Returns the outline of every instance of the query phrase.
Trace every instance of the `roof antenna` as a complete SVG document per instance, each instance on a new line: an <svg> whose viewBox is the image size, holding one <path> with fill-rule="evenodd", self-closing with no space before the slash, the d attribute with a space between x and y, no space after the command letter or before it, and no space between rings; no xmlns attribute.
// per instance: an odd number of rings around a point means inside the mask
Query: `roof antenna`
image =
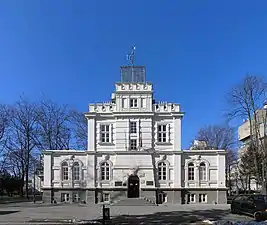
<svg viewBox="0 0 267 225"><path fill-rule="evenodd" d="M134 66L134 62L135 58L134 59L135 55L135 51L136 47L134 46L133 45L131 53L127 55L127 59L130 63L131 66Z"/></svg>

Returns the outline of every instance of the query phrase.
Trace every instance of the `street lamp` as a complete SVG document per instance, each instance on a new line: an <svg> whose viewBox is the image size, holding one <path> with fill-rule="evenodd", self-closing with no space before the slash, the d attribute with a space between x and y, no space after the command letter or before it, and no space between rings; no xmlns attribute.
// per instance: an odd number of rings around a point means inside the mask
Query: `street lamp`
<svg viewBox="0 0 267 225"><path fill-rule="evenodd" d="M33 186L33 190L34 188L33 193L33 202L36 203L36 163L34 158L34 172L33 176L34 180L33 183L34 181Z"/></svg>
<svg viewBox="0 0 267 225"><path fill-rule="evenodd" d="M265 114L263 122L263 146L264 154L262 166L262 191L266 190L265 191L265 194L267 194L266 176L267 175L266 172L266 156L267 158L266 153L266 127L267 111L267 101L265 101L264 104L263 109L265 110Z"/></svg>

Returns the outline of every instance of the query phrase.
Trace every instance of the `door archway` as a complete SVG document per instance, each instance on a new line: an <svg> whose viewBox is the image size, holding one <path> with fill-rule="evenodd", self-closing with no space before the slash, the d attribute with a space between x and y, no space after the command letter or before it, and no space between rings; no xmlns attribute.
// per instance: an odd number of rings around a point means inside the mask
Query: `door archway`
<svg viewBox="0 0 267 225"><path fill-rule="evenodd" d="M128 179L128 198L139 198L140 192L140 180L138 176L136 175L130 175Z"/></svg>

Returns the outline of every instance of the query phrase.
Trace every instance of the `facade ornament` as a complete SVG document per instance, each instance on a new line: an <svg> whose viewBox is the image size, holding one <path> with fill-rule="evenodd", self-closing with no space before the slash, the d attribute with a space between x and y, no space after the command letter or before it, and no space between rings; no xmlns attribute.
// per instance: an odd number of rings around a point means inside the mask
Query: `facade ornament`
<svg viewBox="0 0 267 225"><path fill-rule="evenodd" d="M106 154L108 155L104 155L103 158L103 159L107 161L108 160L110 159L110 155Z"/></svg>
<svg viewBox="0 0 267 225"><path fill-rule="evenodd" d="M165 154L160 156L160 161L165 161L167 159L167 155Z"/></svg>
<svg viewBox="0 0 267 225"><path fill-rule="evenodd" d="M197 167L199 167L201 162L201 155L197 155L195 159L196 168Z"/></svg>
<svg viewBox="0 0 267 225"><path fill-rule="evenodd" d="M75 155L71 155L69 161L69 167L72 168L74 161Z"/></svg>

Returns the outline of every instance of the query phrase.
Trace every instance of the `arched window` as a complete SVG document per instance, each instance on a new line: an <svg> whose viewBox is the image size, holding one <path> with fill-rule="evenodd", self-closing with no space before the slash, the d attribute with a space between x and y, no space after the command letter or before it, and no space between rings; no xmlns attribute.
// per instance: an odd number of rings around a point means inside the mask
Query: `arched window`
<svg viewBox="0 0 267 225"><path fill-rule="evenodd" d="M103 162L103 164L102 162L100 166L101 172L101 180L110 180L110 167L108 163L107 162Z"/></svg>
<svg viewBox="0 0 267 225"><path fill-rule="evenodd" d="M68 180L69 179L68 170L68 164L66 161L62 163L62 180Z"/></svg>
<svg viewBox="0 0 267 225"><path fill-rule="evenodd" d="M194 164L193 163L189 163L188 166L188 180L195 180L194 171Z"/></svg>
<svg viewBox="0 0 267 225"><path fill-rule="evenodd" d="M161 180L167 180L167 167L166 163L162 162L158 163L158 179Z"/></svg>
<svg viewBox="0 0 267 225"><path fill-rule="evenodd" d="M79 162L74 162L73 167L73 180L80 180L80 167Z"/></svg>
<svg viewBox="0 0 267 225"><path fill-rule="evenodd" d="M206 174L206 166L204 162L200 163L199 171L199 175L200 181L205 181L207 177Z"/></svg>

